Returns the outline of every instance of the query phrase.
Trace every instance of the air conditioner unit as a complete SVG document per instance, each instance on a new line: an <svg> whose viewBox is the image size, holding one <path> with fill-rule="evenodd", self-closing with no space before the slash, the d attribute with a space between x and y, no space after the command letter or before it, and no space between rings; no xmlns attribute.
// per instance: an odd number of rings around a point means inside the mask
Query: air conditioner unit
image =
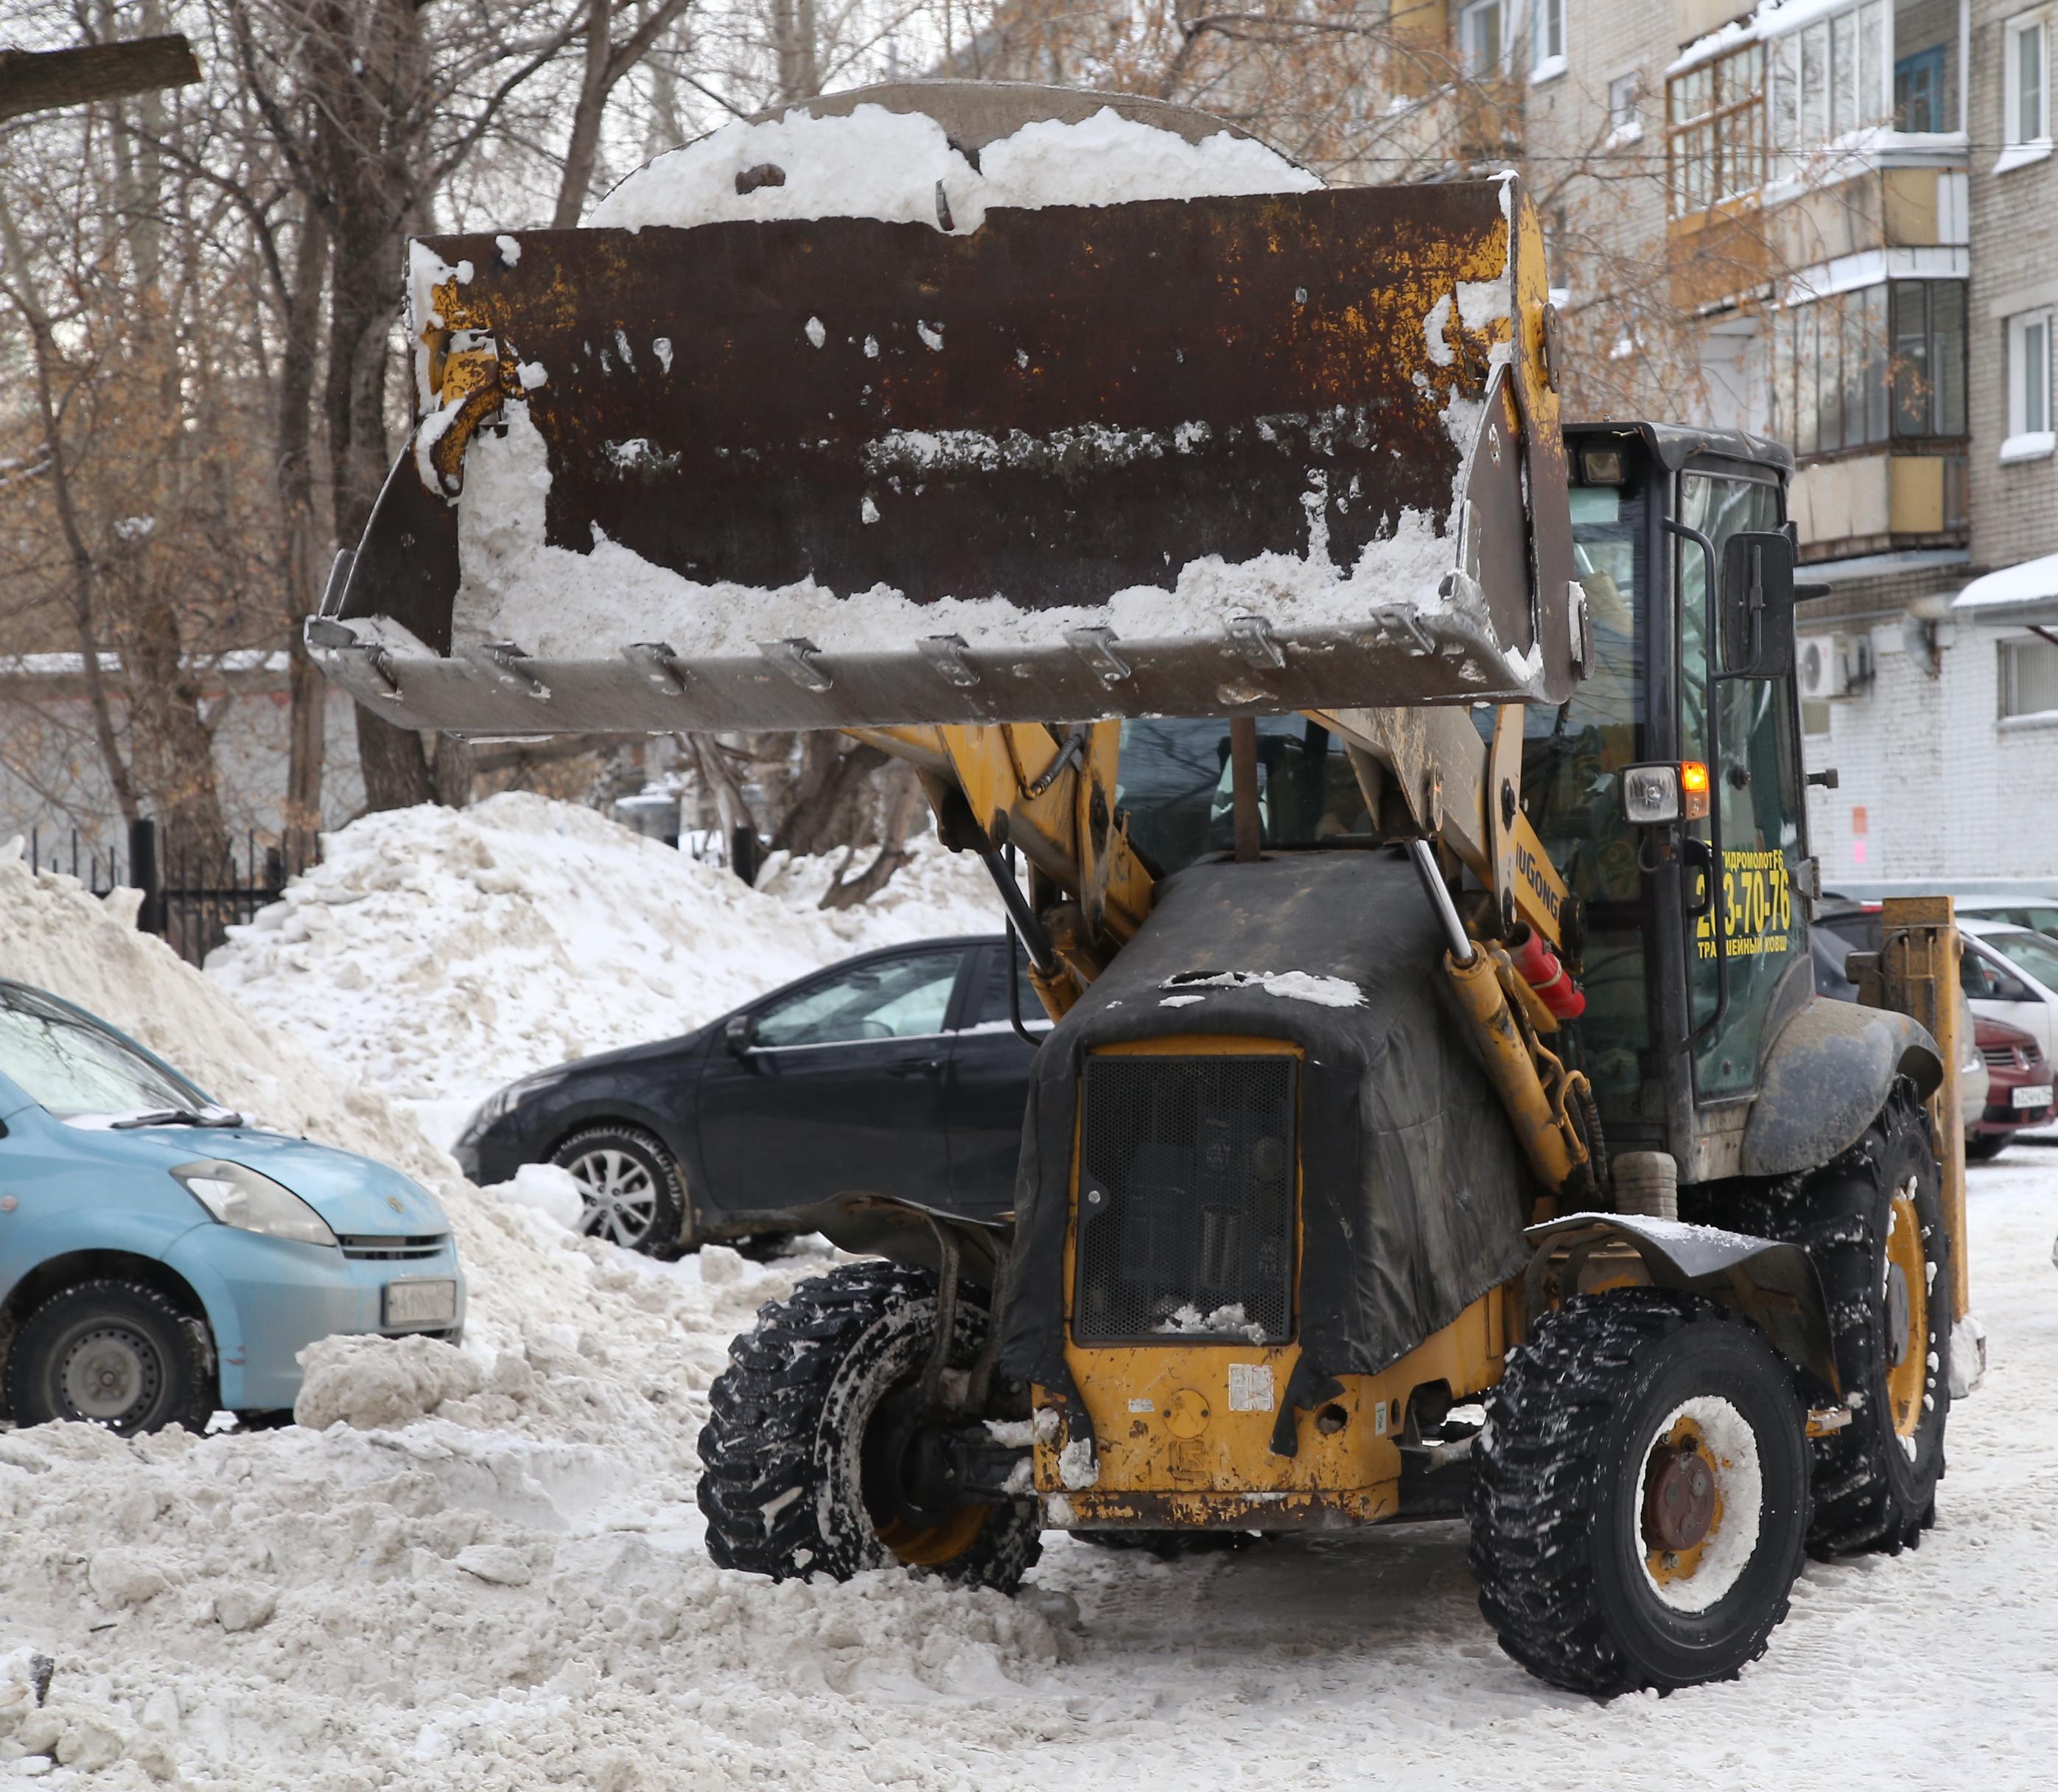
<svg viewBox="0 0 2058 1792"><path fill-rule="evenodd" d="M1851 642L1846 636L1817 634L1802 637L1798 646L1797 667L1800 693L1804 700L1819 701L1844 698L1851 693Z"/></svg>

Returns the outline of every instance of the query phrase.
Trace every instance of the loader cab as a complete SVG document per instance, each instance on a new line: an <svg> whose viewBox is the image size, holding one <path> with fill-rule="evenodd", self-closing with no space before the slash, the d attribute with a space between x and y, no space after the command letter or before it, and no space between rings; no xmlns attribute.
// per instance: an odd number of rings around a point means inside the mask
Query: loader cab
<svg viewBox="0 0 2058 1792"><path fill-rule="evenodd" d="M1812 991L1802 891L1809 878L1798 713L1790 656L1737 674L1749 652L1722 624L1724 566L1734 539L1782 530L1790 458L1779 445L1732 432L1603 423L1567 430L1577 576L1588 602L1593 670L1567 703L1530 711L1525 730L1524 808L1582 908L1586 1011L1579 1048L1617 1149L1670 1149L1680 1160L1683 1182L1734 1174L1744 1119L1760 1086L1766 1046ZM1631 765L1698 766L1677 819L1654 824L1631 819L1623 776ZM1776 593L1773 640L1790 642L1790 590Z"/></svg>

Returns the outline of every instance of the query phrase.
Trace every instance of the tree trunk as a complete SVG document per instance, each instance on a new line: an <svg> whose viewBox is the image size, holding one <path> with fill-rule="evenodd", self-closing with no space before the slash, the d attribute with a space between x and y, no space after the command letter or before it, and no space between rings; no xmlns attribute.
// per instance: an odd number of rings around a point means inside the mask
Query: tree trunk
<svg viewBox="0 0 2058 1792"><path fill-rule="evenodd" d="M281 605L288 663L289 737L287 792L282 813L283 832L305 852L320 826L328 685L305 651L301 621L316 602L319 587L311 446L313 388L328 244L327 228L312 203L304 203L285 319L277 391L277 482L281 511Z"/></svg>
<svg viewBox="0 0 2058 1792"><path fill-rule="evenodd" d="M431 763L431 781L434 799L441 806L458 809L468 807L471 801L475 767L474 753L470 744L453 735L438 733Z"/></svg>
<svg viewBox="0 0 2058 1792"><path fill-rule="evenodd" d="M738 828L747 828L754 837L757 832L757 823L726 754L716 736L708 733L693 733L684 737L684 743L693 759L701 782L713 794L724 841L733 840Z"/></svg>
<svg viewBox="0 0 2058 1792"><path fill-rule="evenodd" d="M797 856L820 852L840 843L844 835L835 825L840 813L862 779L888 761L888 756L880 749L855 742L839 751L839 735L816 732L804 737L802 772L794 789L793 803L770 843L773 851L785 850Z"/></svg>
<svg viewBox="0 0 2058 1792"><path fill-rule="evenodd" d="M586 0L582 81L572 119L564 165L552 221L553 229L576 227L590 185L598 154L603 113L612 85L609 30L613 10L609 0Z"/></svg>
<svg viewBox="0 0 2058 1792"><path fill-rule="evenodd" d="M72 573L71 607L95 742L125 824L133 824L141 809L128 765L119 746L101 665L94 610L94 566L79 523L53 387L51 368L55 356L50 320L30 283L30 268L3 185L0 184L0 244L6 251L10 296L25 320L30 336L38 414L50 466L53 499Z"/></svg>
<svg viewBox="0 0 2058 1792"><path fill-rule="evenodd" d="M833 911L848 908L864 902L884 887L912 855L908 843L924 800L921 788L911 768L904 764L896 767L885 781L891 793L886 798L879 847L873 861L856 878L844 881L840 873L823 893L818 907Z"/></svg>

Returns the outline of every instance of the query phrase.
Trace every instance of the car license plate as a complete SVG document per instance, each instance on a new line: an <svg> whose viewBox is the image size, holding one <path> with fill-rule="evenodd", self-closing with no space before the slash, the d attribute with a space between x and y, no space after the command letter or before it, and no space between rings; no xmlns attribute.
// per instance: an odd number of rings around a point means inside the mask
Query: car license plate
<svg viewBox="0 0 2058 1792"><path fill-rule="evenodd" d="M2034 1108L2050 1106L2053 1099L2053 1085L2018 1086L2012 1093L2012 1104L2016 1109Z"/></svg>
<svg viewBox="0 0 2058 1792"><path fill-rule="evenodd" d="M385 1285L383 1322L387 1327L414 1325L448 1325L455 1321L456 1305L456 1283L450 1278L391 1281Z"/></svg>

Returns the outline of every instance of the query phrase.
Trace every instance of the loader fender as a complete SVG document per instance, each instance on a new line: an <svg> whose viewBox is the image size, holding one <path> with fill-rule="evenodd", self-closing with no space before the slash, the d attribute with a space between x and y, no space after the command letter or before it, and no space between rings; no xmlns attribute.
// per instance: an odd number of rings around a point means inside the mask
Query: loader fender
<svg viewBox="0 0 2058 1792"><path fill-rule="evenodd" d="M1925 1100L1942 1081L1943 1064L1933 1038L1917 1021L1897 1011L1817 997L1808 1001L1778 1032L1766 1056L1759 1092L1746 1124L1740 1167L1746 1176L1770 1177L1813 1170L1831 1161L1857 1141L1885 1105L1897 1075L1907 1075Z"/></svg>
<svg viewBox="0 0 2058 1792"><path fill-rule="evenodd" d="M1804 1249L1797 1245L1679 1221L1628 1214L1584 1212L1527 1228L1524 1235L1538 1246L1525 1283L1532 1321L1543 1308L1550 1282L1558 1281L1561 1297L1575 1291L1579 1271L1607 1247L1627 1246L1639 1257L1651 1286L1699 1294L1736 1309L1757 1324L1784 1357L1842 1398L1826 1302L1818 1272Z"/></svg>
<svg viewBox="0 0 2058 1792"><path fill-rule="evenodd" d="M941 1273L944 1237L957 1246L959 1277L983 1289L995 1289L1014 1236L1012 1220L977 1218L878 1194L848 1195L809 1212L805 1217L836 1246L852 1254L878 1255L903 1265Z"/></svg>

